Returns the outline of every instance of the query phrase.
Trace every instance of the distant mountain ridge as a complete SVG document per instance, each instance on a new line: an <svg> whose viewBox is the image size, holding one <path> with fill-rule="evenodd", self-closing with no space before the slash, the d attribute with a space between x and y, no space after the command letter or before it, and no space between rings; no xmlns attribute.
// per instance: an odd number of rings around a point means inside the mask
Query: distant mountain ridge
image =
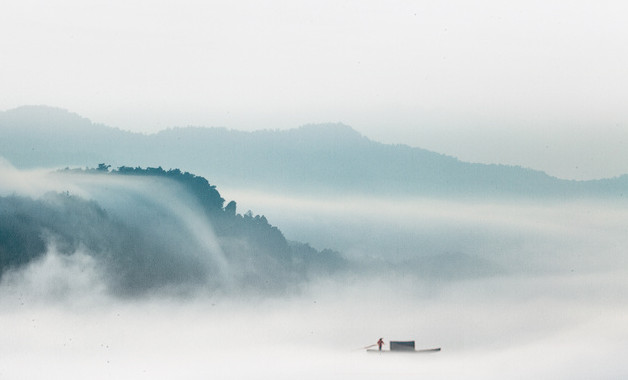
<svg viewBox="0 0 628 380"><path fill-rule="evenodd" d="M542 172L513 166L466 163L452 157L404 145L392 145L375 142L342 124L308 125L289 130L236 131L223 128L181 127L169 129L150 135L128 132L94 123L80 116L61 109L41 106L26 106L0 113L0 154L18 168L79 166L94 166L102 162L116 166L162 166L166 168L182 167L211 179L221 186L244 186L276 191L289 190L305 192L342 192L387 195L468 196L491 197L505 195L532 196L603 196L622 197L628 186L628 175L610 179L593 181L573 181L557 179Z"/></svg>

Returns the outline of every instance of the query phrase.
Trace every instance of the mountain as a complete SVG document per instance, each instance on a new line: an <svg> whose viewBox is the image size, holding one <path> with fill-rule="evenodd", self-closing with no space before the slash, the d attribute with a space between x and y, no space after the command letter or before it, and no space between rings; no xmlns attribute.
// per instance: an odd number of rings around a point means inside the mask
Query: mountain
<svg viewBox="0 0 628 380"><path fill-rule="evenodd" d="M271 225L265 217L249 212L238 214L234 200L226 205L216 188L204 178L176 169L166 171L160 168L121 168L110 172L105 164L96 169L69 169L49 174L48 180L58 180L82 195L52 191L36 198L18 195L0 196L0 278L36 262L52 252L65 257L67 261L93 261L111 293L121 296L134 296L162 290L186 291L205 287L210 291L232 291L275 292L289 290L314 276L329 275L345 268L348 263L339 253L328 249L319 251L306 244L288 241L277 227Z"/></svg>
<svg viewBox="0 0 628 380"><path fill-rule="evenodd" d="M122 166L182 167L211 179L222 186L256 187L277 192L285 190L304 192L330 193L345 192L353 194L495 197L516 195L529 197L600 196L621 197L628 187L628 176L598 181L572 181L557 179L539 171L513 166L476 164L459 161L455 158L414 147L378 143L341 124L309 125L286 131L270 130L246 132L215 128L188 127L170 129L148 135L127 132L93 123L75 114L56 108L29 106L0 113L0 154L18 168L81 166L92 166L105 162L115 167Z"/></svg>
<svg viewBox="0 0 628 380"><path fill-rule="evenodd" d="M139 136L106 126L93 123L89 120L78 115L61 109L41 106L25 106L0 113L0 155L12 162L16 167L23 168L86 165L106 161L107 149L113 146L123 149L127 146L134 146Z"/></svg>

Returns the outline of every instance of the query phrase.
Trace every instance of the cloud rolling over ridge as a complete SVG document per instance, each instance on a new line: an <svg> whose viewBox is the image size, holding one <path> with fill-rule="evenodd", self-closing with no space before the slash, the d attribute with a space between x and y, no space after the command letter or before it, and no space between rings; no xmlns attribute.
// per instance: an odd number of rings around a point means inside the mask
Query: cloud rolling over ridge
<svg viewBox="0 0 628 380"><path fill-rule="evenodd" d="M29 264L4 272L0 286L0 322L11 328L0 331L0 340L16 342L0 356L0 373L9 376L20 373L25 378L41 377L38 368L19 369L34 356L57 376L72 367L77 376L100 378L132 375L136 378L170 378L178 374L191 378L312 378L365 379L408 374L438 379L454 378L491 379L526 377L569 379L592 377L614 379L628 373L622 359L628 331L621 322L627 311L624 249L627 245L624 225L626 205L607 201L490 201L417 198L277 197L235 189L223 190L222 194L238 201L239 207L261 211L290 238L311 243L314 248L332 247L347 254L352 269L335 276L307 276L300 266L281 265L281 256L250 249L253 241L226 234L223 222L207 219L196 198L168 178L126 176L94 173L12 171L15 181L1 184L2 213L22 216L46 230L35 252L48 252ZM371 343L380 336L390 339L416 339L418 347L443 347L441 354L416 359L373 357L357 349ZM275 289L264 296L247 290L257 286ZM114 248L122 256L111 257Z"/></svg>
<svg viewBox="0 0 628 380"><path fill-rule="evenodd" d="M278 229L270 225L264 217L231 213L222 207L224 199L202 178L176 171L166 172L158 168L159 175L128 175L99 172L67 171L47 173L12 171L16 181L2 189L2 194L12 194L1 198L3 229L3 269L14 269L44 255L52 246L59 253L69 255L80 250L91 256L106 269L109 286L114 293L133 294L153 290L193 291L199 286L210 290L248 287L252 289L281 289L306 277L305 268L296 261L307 259L307 252L298 246L290 246ZM18 195L23 183L29 182L49 185L40 187L41 195L34 198ZM167 175L198 183L202 193L193 193L192 185L165 177ZM301 249L294 255L290 254L296 249Z"/></svg>

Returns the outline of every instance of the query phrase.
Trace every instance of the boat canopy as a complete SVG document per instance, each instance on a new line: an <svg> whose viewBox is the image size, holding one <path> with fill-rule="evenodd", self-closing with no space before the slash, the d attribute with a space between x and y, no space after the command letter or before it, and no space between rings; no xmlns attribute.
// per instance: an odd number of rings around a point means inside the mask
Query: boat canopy
<svg viewBox="0 0 628 380"><path fill-rule="evenodd" d="M415 349L415 341L390 341L390 350L393 351L414 351Z"/></svg>

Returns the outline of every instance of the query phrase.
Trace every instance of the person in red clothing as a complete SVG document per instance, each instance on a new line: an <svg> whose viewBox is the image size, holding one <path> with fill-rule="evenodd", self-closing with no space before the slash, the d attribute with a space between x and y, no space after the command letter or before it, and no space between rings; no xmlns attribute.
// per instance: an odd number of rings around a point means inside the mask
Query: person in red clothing
<svg viewBox="0 0 628 380"><path fill-rule="evenodd" d="M380 338L377 342L377 344L379 348L380 352L382 349L382 347L384 344L383 338Z"/></svg>

